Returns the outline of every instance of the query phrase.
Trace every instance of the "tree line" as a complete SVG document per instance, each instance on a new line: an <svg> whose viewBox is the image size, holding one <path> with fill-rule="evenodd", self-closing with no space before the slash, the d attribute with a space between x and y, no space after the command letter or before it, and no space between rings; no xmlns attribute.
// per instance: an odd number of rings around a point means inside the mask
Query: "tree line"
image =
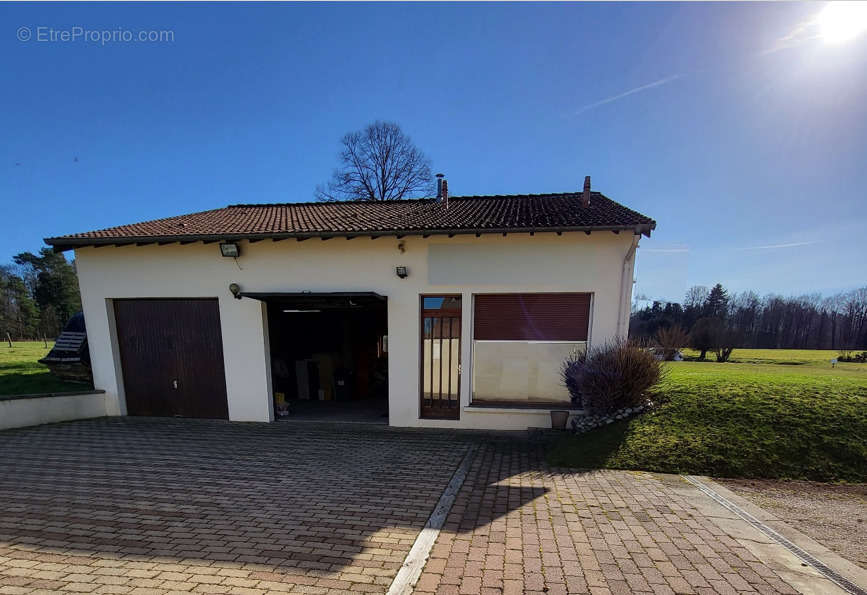
<svg viewBox="0 0 867 595"><path fill-rule="evenodd" d="M62 254L55 253L49 248L42 248L38 254L23 252L13 257L13 263L0 266L0 339L26 340L30 339L55 338L69 319L81 309L81 304L78 281L74 263L68 262Z"/></svg>
<svg viewBox="0 0 867 595"><path fill-rule="evenodd" d="M630 322L630 336L640 339L654 339L662 330L679 329L689 334L692 346L701 350L701 335L712 335L706 343L729 343L731 347L748 348L831 349L844 351L867 348L867 286L826 297L817 294L789 297L772 294L760 297L753 291L731 294L719 283L712 288L694 286L687 291L683 303L655 301L649 306L633 310ZM713 352L719 345L707 347Z"/></svg>

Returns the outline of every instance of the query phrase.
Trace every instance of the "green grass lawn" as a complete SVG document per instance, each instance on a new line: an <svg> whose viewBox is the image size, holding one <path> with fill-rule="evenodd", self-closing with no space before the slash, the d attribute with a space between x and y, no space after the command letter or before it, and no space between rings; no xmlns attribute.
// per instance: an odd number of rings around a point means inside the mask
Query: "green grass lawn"
<svg viewBox="0 0 867 595"><path fill-rule="evenodd" d="M830 367L830 361L840 355L839 350L807 350L785 349L735 349L732 354L731 363L748 363L794 365L808 365L818 367ZM686 349L682 351L686 358L698 358L699 352L691 349ZM710 361L715 361L714 353L708 353L706 357Z"/></svg>
<svg viewBox="0 0 867 595"><path fill-rule="evenodd" d="M9 395L72 391L80 391L87 387L83 384L64 382L52 375L46 366L39 364L38 360L47 354L53 343L48 341L49 348L45 347L42 341L36 342L13 342L13 349L9 348L7 342L0 343L0 395Z"/></svg>
<svg viewBox="0 0 867 595"><path fill-rule="evenodd" d="M637 469L662 472L703 474L725 477L758 477L867 482L867 364L839 364L833 370L829 361L837 352L827 351L777 350L735 350L732 363L686 361L667 363L667 377L656 390L669 399L654 412L577 436L566 436L555 443L548 456L552 465L586 468Z"/></svg>

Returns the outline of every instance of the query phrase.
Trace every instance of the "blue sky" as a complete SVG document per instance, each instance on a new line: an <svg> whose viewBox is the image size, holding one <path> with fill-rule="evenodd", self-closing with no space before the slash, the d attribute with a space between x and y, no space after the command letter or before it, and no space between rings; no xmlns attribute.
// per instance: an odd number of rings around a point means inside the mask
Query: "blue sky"
<svg viewBox="0 0 867 595"><path fill-rule="evenodd" d="M839 45L812 38L810 22L824 7L817 3L719 4L263 4L76 4L0 4L0 131L1 263L19 251L39 249L41 238L245 202L307 201L335 166L339 137L376 119L396 120L447 176L452 194L551 192L579 189L585 175L592 175L594 188L658 220L658 229L639 249L636 292L652 298L680 299L688 285L721 282L731 289L788 294L835 291L865 284L867 271L864 206L867 166L867 34ZM77 26L87 30L171 30L175 41L150 43L36 41L38 27L70 30ZM32 31L28 42L16 39L21 26Z"/></svg>

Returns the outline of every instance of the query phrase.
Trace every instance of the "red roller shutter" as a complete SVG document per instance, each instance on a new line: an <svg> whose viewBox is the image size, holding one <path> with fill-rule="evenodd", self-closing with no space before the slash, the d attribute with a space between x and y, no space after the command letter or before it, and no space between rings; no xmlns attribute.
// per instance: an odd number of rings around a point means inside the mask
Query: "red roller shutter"
<svg viewBox="0 0 867 595"><path fill-rule="evenodd" d="M588 336L590 304L590 293L529 293L527 294L492 294L476 295L474 303L474 340L572 341L586 341Z"/></svg>

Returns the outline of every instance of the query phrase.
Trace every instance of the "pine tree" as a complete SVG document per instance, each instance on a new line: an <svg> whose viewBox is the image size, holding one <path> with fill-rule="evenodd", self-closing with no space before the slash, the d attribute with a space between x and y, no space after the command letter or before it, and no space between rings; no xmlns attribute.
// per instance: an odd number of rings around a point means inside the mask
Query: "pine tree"
<svg viewBox="0 0 867 595"><path fill-rule="evenodd" d="M716 283L710 291L704 303L704 316L716 318L723 320L727 317L729 297L727 292L720 283Z"/></svg>
<svg viewBox="0 0 867 595"><path fill-rule="evenodd" d="M36 255L28 252L20 253L14 257L14 262L22 269L25 282L39 310L39 333L48 336L56 336L68 320L81 309L81 304L77 276L73 265L61 254L55 253L49 248L44 248Z"/></svg>

